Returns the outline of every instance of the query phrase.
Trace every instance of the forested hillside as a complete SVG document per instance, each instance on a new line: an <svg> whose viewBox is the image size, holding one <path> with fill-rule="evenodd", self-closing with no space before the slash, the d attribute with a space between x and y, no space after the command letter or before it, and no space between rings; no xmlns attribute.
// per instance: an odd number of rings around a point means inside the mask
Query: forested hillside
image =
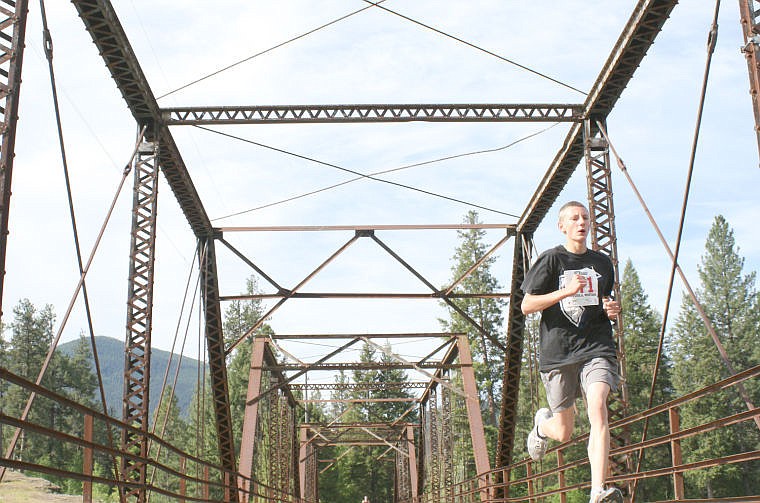
<svg viewBox="0 0 760 503"><path fill-rule="evenodd" d="M98 336L96 342L108 408L117 417L121 417L123 387L124 355L124 345L123 341L108 337ZM178 354L172 357L170 352L153 348L151 355L151 372L150 393L151 399L149 406L152 414L157 405L163 379L168 364L171 356L171 366L168 376L168 385L172 384L179 360ZM195 392L198 372L196 359L183 357L175 391L175 395L182 415L187 416L192 398ZM60 345L59 351L71 357L75 352L79 341L71 341ZM94 372L94 363L90 350L89 355L91 365ZM97 395L92 398L97 400Z"/></svg>

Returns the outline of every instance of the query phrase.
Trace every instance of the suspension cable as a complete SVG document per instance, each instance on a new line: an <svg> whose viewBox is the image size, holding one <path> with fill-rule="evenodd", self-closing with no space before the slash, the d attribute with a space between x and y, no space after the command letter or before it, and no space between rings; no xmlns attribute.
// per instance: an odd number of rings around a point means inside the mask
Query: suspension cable
<svg viewBox="0 0 760 503"><path fill-rule="evenodd" d="M53 104L58 136L61 159L65 183L70 218L73 234L78 268L80 276L84 273L81 249L72 193L65 146L53 61L53 40L48 26L44 0L39 0L43 32L43 46L48 66ZM99 357L96 343L88 292L84 280L82 286L82 294L90 341L98 386L100 401L104 414L109 415ZM113 447L113 436L110 422L106 425L108 432L108 441L109 447ZM118 467L114 455L113 462L114 478L119 479ZM0 473L0 481L2 478L2 473Z"/></svg>
<svg viewBox="0 0 760 503"><path fill-rule="evenodd" d="M117 189L103 223L94 243L91 252L72 295L60 326L52 342L48 353L36 380L35 384L40 385L54 354L63 331L66 326L85 279L112 215L126 179L131 170L131 161L125 167ZM5 457L10 458L20 436L21 428L17 428L6 451ZM37 393L32 392L28 399L20 420L25 422ZM144 126L138 136L131 158L132 160L136 155L145 130ZM0 479L4 473L4 468L0 467Z"/></svg>
<svg viewBox="0 0 760 503"><path fill-rule="evenodd" d="M431 26L416 20L384 6L377 5L381 2L374 3L370 0L362 0L380 9L395 15L411 22L449 38L508 63L567 88L586 96L588 93L570 85L560 81L543 73L537 71L493 52Z"/></svg>
<svg viewBox="0 0 760 503"><path fill-rule="evenodd" d="M547 131L559 125L561 123L554 123L553 125L522 137L515 140L506 145L499 147L484 149L446 156L434 159L374 172L368 174L370 177L427 165L460 158L470 156L496 152L505 150L515 145ZM365 176L358 176L335 184L330 185L304 193L248 209L229 214L212 219L212 221L216 221L256 211L296 200L330 190L365 178ZM509 216L519 217L510 214Z"/></svg>
<svg viewBox="0 0 760 503"><path fill-rule="evenodd" d="M429 195L473 207L512 217L519 218L519 216L484 206L473 203L412 186L375 177L331 163L327 162L272 146L237 136L201 126L193 126L200 129L238 140L308 161L356 175L361 178L365 178Z"/></svg>
<svg viewBox="0 0 760 503"><path fill-rule="evenodd" d="M168 382L168 378L175 351L175 349L189 292L194 266L192 262L189 271L179 315L171 348L169 352L169 357L162 381L161 390L156 411L157 414L165 402L166 406L161 426L160 437L164 439L169 416L169 408L174 398L177 385L179 378L179 374L183 361L185 345L187 340L199 285L200 281L200 274L197 278L191 301L184 333L183 339L180 347L179 354L168 399L165 396L165 390ZM157 466L152 466L152 470L150 478L151 483L148 487L152 487L152 483L155 478L157 470ZM156 461L158 461L162 450L163 445L159 443L156 454ZM147 452L150 452L153 441L150 437L148 444ZM155 420L151 432L155 435L157 424ZM148 503L153 493L151 490L147 496ZM196 256L200 252L196 247Z"/></svg>
<svg viewBox="0 0 760 503"><path fill-rule="evenodd" d="M314 33L322 29L337 23L359 13L369 9L385 1L386 0L380 0L376 2L371 2L371 5L361 8L308 31L302 34L289 39L276 45L228 65L197 79L187 83L156 98L158 100L166 97L200 82L224 72L252 59L270 52Z"/></svg>

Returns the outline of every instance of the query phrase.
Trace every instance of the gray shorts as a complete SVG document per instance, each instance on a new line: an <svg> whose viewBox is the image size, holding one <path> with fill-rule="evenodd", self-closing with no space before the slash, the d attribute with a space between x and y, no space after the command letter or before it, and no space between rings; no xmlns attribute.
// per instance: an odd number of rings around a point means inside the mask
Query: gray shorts
<svg viewBox="0 0 760 503"><path fill-rule="evenodd" d="M616 391L619 378L617 364L609 359L597 357L587 361L565 366L545 372L540 372L541 378L545 388L550 409L555 413L573 406L576 399L584 395L590 383L599 382L604 382L608 384L612 392Z"/></svg>

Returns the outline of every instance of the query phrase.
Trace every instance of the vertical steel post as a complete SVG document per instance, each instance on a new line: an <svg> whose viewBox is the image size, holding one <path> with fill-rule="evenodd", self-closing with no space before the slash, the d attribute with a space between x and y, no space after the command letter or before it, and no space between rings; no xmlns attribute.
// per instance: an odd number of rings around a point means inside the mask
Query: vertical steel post
<svg viewBox="0 0 760 503"><path fill-rule="evenodd" d="M559 487L561 490L566 488L566 472L563 467L564 463L564 456L563 449L558 449L557 453L558 477ZM567 493L563 491L560 495L560 503L567 503Z"/></svg>
<svg viewBox="0 0 760 503"><path fill-rule="evenodd" d="M441 501L440 493L441 487L440 441L439 437L440 417L438 406L437 392L436 387L431 387L428 400L430 423L429 421L430 435L430 448L429 469L428 471L430 483L430 495L434 501Z"/></svg>
<svg viewBox="0 0 760 503"><path fill-rule="evenodd" d="M464 400L467 412L473 451L477 474L482 475L490 471L490 467L480 404L469 343L465 335L457 335L457 347L459 356L463 390L465 394ZM488 485L486 479L481 477L477 480L482 489ZM487 493L484 489L481 498L484 502L488 497Z"/></svg>
<svg viewBox="0 0 760 503"><path fill-rule="evenodd" d="M530 256L530 236L519 233L515 236L508 316L507 339L507 348L504 365L502 403L500 413L499 431L495 464L499 467L510 465L513 451L521 369L525 326L525 316L521 310L521 303L524 295L520 288L528 268L528 260ZM500 471L498 477L510 477L508 472ZM499 487L497 495L505 495L505 490ZM506 480L496 480L497 484L506 482Z"/></svg>
<svg viewBox="0 0 760 503"><path fill-rule="evenodd" d="M680 471L673 472L674 500L681 500L685 498L684 481L684 474ZM680 440L671 440L671 450L672 466L677 467L682 465L682 453ZM670 435L680 432L680 416L677 408L670 408L668 411L669 415Z"/></svg>
<svg viewBox="0 0 760 503"><path fill-rule="evenodd" d="M185 478L186 472L187 458L184 456L180 456L180 462L179 471L182 476L179 482L179 488L180 496L179 503L185 503L185 499L187 487L187 482Z"/></svg>
<svg viewBox="0 0 760 503"><path fill-rule="evenodd" d="M232 486L236 486L236 477L232 474L237 474L235 452L226 368L226 353L222 327L222 315L219 294L214 236L208 236L202 244L203 248L201 255L201 283L205 320L205 330L210 378L220 462L221 466L230 477L225 478ZM232 501L237 501L237 491L228 485L225 489Z"/></svg>
<svg viewBox="0 0 760 503"><path fill-rule="evenodd" d="M584 150L587 172L588 203L591 220L591 248L607 255L613 263L615 273L613 295L615 299L620 300L619 265L615 227L609 144L599 131L592 131L592 120L584 120ZM624 336L622 322L622 315L620 315L613 327L616 339L620 378L619 390L611 395L610 412L612 420L625 417L629 403L627 386ZM630 444L630 430L626 428L620 432L611 432L611 441L613 446ZM612 473L631 472L633 468L632 457L626 456L623 464L611 459Z"/></svg>
<svg viewBox="0 0 760 503"><path fill-rule="evenodd" d="M490 471L490 467L486 445L485 434L482 418L479 397L469 343L465 335L457 335L457 348L459 355L462 384L470 431L471 440L475 458L476 472L480 475Z"/></svg>
<svg viewBox="0 0 760 503"><path fill-rule="evenodd" d="M83 453L83 461L82 474L88 477L92 477L93 473L93 451L92 447L86 446ZM92 414L84 414L84 441L92 443L94 439L93 431L94 421ZM82 496L83 503L92 503L92 479L86 479L83 481Z"/></svg>
<svg viewBox="0 0 760 503"><path fill-rule="evenodd" d="M266 343L266 339L257 336L253 341L249 370L249 376L241 440L239 467L242 477L238 484L241 491L250 491L247 480L252 476L255 439L257 428L259 405L259 400L255 400L261 392L262 372Z"/></svg>
<svg viewBox="0 0 760 503"><path fill-rule="evenodd" d="M757 0L739 0L741 25L743 33L744 45L741 50L744 54L747 62L749 75L750 92L755 120L755 129L759 152L760 150L760 28L757 15L760 10L760 2Z"/></svg>
<svg viewBox="0 0 760 503"><path fill-rule="evenodd" d="M0 320L2 316L2 301L3 297L8 229L12 176L19 101L20 97L22 64L25 44L25 33L28 10L28 0L16 1L4 0L5 9L0 10L0 35L5 43L0 44Z"/></svg>
<svg viewBox="0 0 760 503"><path fill-rule="evenodd" d="M309 475L307 473L308 444L308 428L304 426L299 426L300 434L299 465L299 474L300 496L302 500L307 500L309 496L307 486L307 479Z"/></svg>
<svg viewBox="0 0 760 503"><path fill-rule="evenodd" d="M134 181L128 290L123 399L123 421L137 429L140 433L124 429L121 436L121 449L128 454L122 457L122 476L124 480L136 484L123 489L127 498L142 503L146 501L146 465L143 460L148 458L149 404L149 389L152 319L158 177L158 145L154 142L143 142L139 147L134 163Z"/></svg>
<svg viewBox="0 0 760 503"><path fill-rule="evenodd" d="M412 499L419 497L418 488L418 474L417 467L416 450L414 442L414 434L412 426L407 426L406 429L407 452L409 453L408 461L410 477L410 490Z"/></svg>
<svg viewBox="0 0 760 503"><path fill-rule="evenodd" d="M451 389L447 387L442 387L441 392L441 453L443 468L443 493L445 501L451 502L454 482L453 475L453 443L452 422Z"/></svg>

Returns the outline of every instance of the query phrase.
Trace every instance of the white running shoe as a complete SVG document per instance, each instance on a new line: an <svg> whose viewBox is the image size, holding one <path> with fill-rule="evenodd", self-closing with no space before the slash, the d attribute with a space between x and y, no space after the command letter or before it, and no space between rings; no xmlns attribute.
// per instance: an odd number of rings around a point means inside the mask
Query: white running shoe
<svg viewBox="0 0 760 503"><path fill-rule="evenodd" d="M548 445L547 438L541 438L538 434L538 428L540 423L552 417L552 412L547 408L540 408L536 413L534 419L534 426L528 435L527 444L527 449L530 456L534 461L542 458L546 453Z"/></svg>
<svg viewBox="0 0 760 503"><path fill-rule="evenodd" d="M589 503L623 503L624 501L622 493L618 488L614 487L610 487L608 488L591 492L590 497Z"/></svg>

